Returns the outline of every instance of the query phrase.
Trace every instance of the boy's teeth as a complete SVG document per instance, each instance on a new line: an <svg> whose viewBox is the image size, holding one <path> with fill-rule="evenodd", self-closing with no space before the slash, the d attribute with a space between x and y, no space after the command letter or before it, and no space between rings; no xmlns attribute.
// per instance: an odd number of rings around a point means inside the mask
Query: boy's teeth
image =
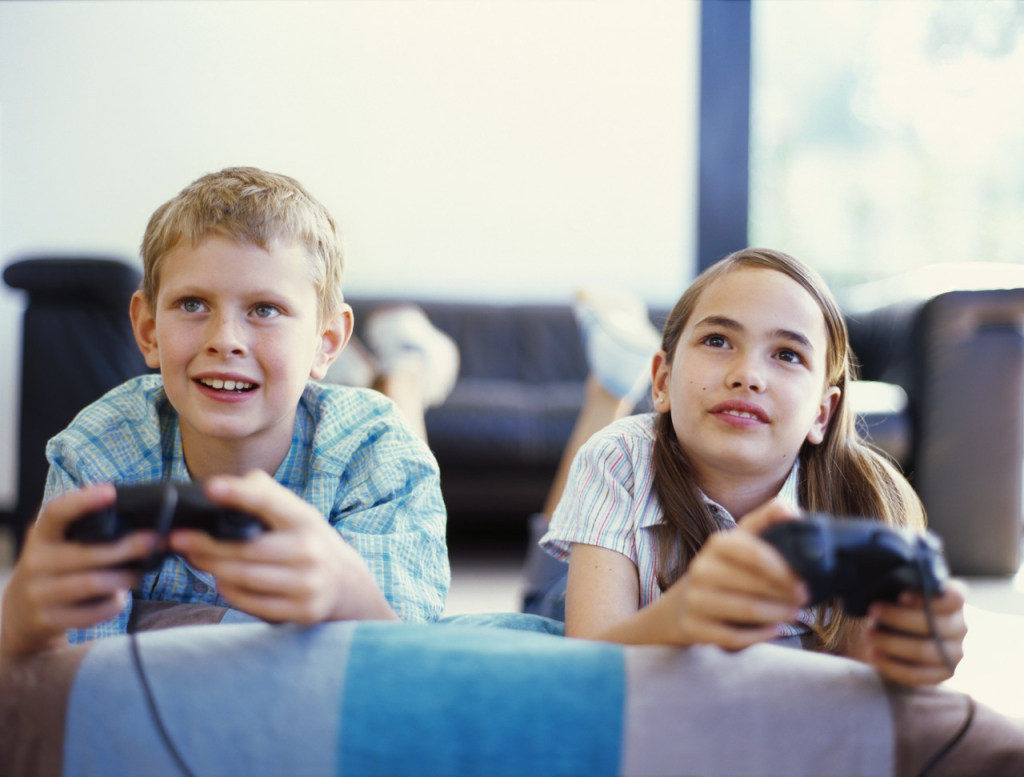
<svg viewBox="0 0 1024 777"><path fill-rule="evenodd" d="M225 381L220 379L204 379L200 382L216 390L225 390L229 391L240 390L248 390L254 385L246 382L229 380Z"/></svg>
<svg viewBox="0 0 1024 777"><path fill-rule="evenodd" d="M743 418L755 418L751 413L735 411L726 411L726 413L732 415L737 416Z"/></svg>

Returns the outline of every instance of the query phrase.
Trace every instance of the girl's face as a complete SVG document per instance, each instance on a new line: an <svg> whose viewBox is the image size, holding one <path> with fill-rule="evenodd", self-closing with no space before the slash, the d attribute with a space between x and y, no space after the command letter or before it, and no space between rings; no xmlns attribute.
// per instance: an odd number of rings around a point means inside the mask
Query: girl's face
<svg viewBox="0 0 1024 777"><path fill-rule="evenodd" d="M705 482L717 481L724 476L783 481L789 473L804 441L820 444L839 397L839 388L825 386L827 339L824 315L813 298L799 283L783 273L771 269L741 268L719 277L703 291L679 339L670 363L662 351L654 361L653 389L656 411L669 412L680 444Z"/></svg>

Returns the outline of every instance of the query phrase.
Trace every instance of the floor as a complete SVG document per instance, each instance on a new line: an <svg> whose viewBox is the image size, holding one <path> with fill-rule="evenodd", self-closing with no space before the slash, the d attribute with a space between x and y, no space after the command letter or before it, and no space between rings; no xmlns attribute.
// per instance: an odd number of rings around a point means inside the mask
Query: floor
<svg viewBox="0 0 1024 777"><path fill-rule="evenodd" d="M965 656L949 686L970 693L979 701L1024 724L1024 574L1024 569L1012 578L968 578L969 594L965 612L969 629L965 645ZM523 542L505 540L451 545L452 582L445 614L518 611L521 596L520 577L525 550ZM13 555L10 539L3 534L0 526L0 592L8 579Z"/></svg>

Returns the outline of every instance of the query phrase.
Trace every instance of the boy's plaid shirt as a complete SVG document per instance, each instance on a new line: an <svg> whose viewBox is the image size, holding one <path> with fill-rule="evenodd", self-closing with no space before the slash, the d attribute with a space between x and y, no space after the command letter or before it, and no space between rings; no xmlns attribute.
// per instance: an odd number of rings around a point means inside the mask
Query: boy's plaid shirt
<svg viewBox="0 0 1024 777"><path fill-rule="evenodd" d="M365 560L378 585L400 618L407 621L433 621L442 615L450 579L445 538L445 510L440 491L437 464L426 445L407 425L394 404L378 392L310 382L300 398L291 448L273 478L317 508ZM82 411L67 429L48 442L47 457L50 463L44 502L65 491L91 483L139 484L162 480L189 481L183 456L177 415L166 398L160 376L147 375L128 381ZM213 577L190 567L183 559L171 555L158 570L145 574L132 596L146 599L231 606L218 595ZM71 643L126 632L132 601L118 617L87 629L69 631Z"/></svg>

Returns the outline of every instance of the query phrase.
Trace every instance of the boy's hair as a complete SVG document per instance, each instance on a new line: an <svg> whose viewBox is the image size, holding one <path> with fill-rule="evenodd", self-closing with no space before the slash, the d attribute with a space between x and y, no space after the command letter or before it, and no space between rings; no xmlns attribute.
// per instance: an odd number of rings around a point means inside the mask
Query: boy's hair
<svg viewBox="0 0 1024 777"><path fill-rule="evenodd" d="M337 228L326 208L291 177L250 167L235 167L202 176L154 212L146 229L141 248L144 272L141 290L150 306L155 303L159 286L161 265L166 255L184 241L194 247L208 236L217 235L270 251L275 242L295 243L305 249L309 257L310 274L318 295L321 324L341 308L343 260Z"/></svg>
<svg viewBox="0 0 1024 777"><path fill-rule="evenodd" d="M856 377L845 318L824 282L814 270L783 252L752 248L733 253L703 272L687 289L668 316L663 332L662 347L670 364L682 333L704 290L724 274L747 268L774 270L783 273L804 287L822 310L827 336L826 387L836 386L842 391L821 443L816 445L805 440L799 454L801 469L798 500L803 508L836 516L876 518L890 524L922 529L926 523L922 504L904 477L860 436L847 397L847 387ZM653 463L655 487L663 510L663 526L659 542L658 581L663 590L682 575L690 561L712 533L722 527L699 496L696 474L676 436L670 414L664 413L657 418ZM826 649L838 651L849 632L850 619L835 608L820 636ZM818 616L824 623L825 607Z"/></svg>

